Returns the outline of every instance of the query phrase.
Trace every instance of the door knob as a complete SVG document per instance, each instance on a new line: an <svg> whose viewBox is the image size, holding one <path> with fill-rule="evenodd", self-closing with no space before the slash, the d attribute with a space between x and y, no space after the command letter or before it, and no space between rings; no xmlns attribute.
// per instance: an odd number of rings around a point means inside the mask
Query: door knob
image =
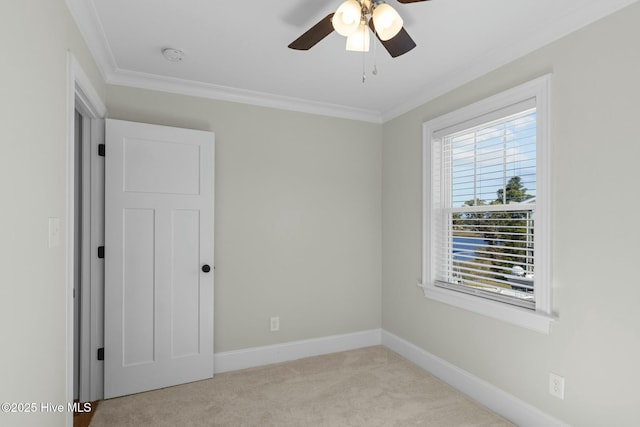
<svg viewBox="0 0 640 427"><path fill-rule="evenodd" d="M211 267L207 264L204 264L202 267L202 271L205 273L207 273L211 271Z"/></svg>

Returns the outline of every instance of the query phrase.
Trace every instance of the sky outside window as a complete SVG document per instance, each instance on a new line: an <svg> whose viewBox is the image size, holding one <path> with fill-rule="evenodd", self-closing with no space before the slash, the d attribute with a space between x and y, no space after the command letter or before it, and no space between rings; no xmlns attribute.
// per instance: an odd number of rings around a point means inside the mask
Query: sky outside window
<svg viewBox="0 0 640 427"><path fill-rule="evenodd" d="M496 201L499 190L504 189L510 178L520 176L522 186L527 189L526 194L536 197L536 113L534 108L500 120L463 131L448 137L447 144L451 161L451 207L460 207L466 205L475 205L490 204Z"/></svg>

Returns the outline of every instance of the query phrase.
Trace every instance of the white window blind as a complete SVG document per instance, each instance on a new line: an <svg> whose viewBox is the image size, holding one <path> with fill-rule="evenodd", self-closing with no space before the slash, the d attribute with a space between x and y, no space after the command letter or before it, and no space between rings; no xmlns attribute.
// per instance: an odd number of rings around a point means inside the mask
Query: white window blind
<svg viewBox="0 0 640 427"><path fill-rule="evenodd" d="M437 138L433 147L432 193L434 200L435 239L433 265L436 285L528 308L535 309L535 226L537 177L536 166L536 109L531 107L531 102L524 102L492 113L481 120L475 119L464 124L437 132Z"/></svg>

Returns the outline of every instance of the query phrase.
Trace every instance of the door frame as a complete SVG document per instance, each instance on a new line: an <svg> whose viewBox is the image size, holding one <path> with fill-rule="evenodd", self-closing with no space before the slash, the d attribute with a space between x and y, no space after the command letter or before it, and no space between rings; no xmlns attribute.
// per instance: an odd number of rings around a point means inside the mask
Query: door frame
<svg viewBox="0 0 640 427"><path fill-rule="evenodd" d="M89 149L83 150L82 169L84 186L83 191L83 252L81 256L83 278L81 287L80 384L80 401L92 401L102 398L102 363L90 356L103 340L102 315L104 282L103 267L97 260L97 256L92 256L93 248L97 248L98 241L104 239L104 163L98 160L97 152L98 144L104 143L104 120L107 112L106 107L86 74L72 53L67 53L67 138L65 244L66 269L65 274L66 294L66 397L68 402L73 402L74 340L74 271L76 264L74 251L75 197L75 113L76 109L82 114L84 123L82 131L84 148L89 144ZM73 426L73 413L66 412L66 426Z"/></svg>

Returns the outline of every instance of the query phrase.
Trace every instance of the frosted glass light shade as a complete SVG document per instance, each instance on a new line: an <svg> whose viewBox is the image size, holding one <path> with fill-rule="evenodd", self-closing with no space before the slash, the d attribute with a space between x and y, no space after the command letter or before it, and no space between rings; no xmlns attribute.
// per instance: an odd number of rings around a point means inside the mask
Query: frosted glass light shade
<svg viewBox="0 0 640 427"><path fill-rule="evenodd" d="M370 36L369 31L363 20L358 27L356 32L348 36L346 46L346 51L368 52L370 44Z"/></svg>
<svg viewBox="0 0 640 427"><path fill-rule="evenodd" d="M335 31L344 36L348 36L357 31L361 18L361 7L357 0L347 0L341 4L336 11L332 19L332 24Z"/></svg>
<svg viewBox="0 0 640 427"><path fill-rule="evenodd" d="M374 26L379 37L382 41L386 41L394 37L403 28L403 21L399 14L390 6L386 3L382 3L375 7L372 17L374 21Z"/></svg>

